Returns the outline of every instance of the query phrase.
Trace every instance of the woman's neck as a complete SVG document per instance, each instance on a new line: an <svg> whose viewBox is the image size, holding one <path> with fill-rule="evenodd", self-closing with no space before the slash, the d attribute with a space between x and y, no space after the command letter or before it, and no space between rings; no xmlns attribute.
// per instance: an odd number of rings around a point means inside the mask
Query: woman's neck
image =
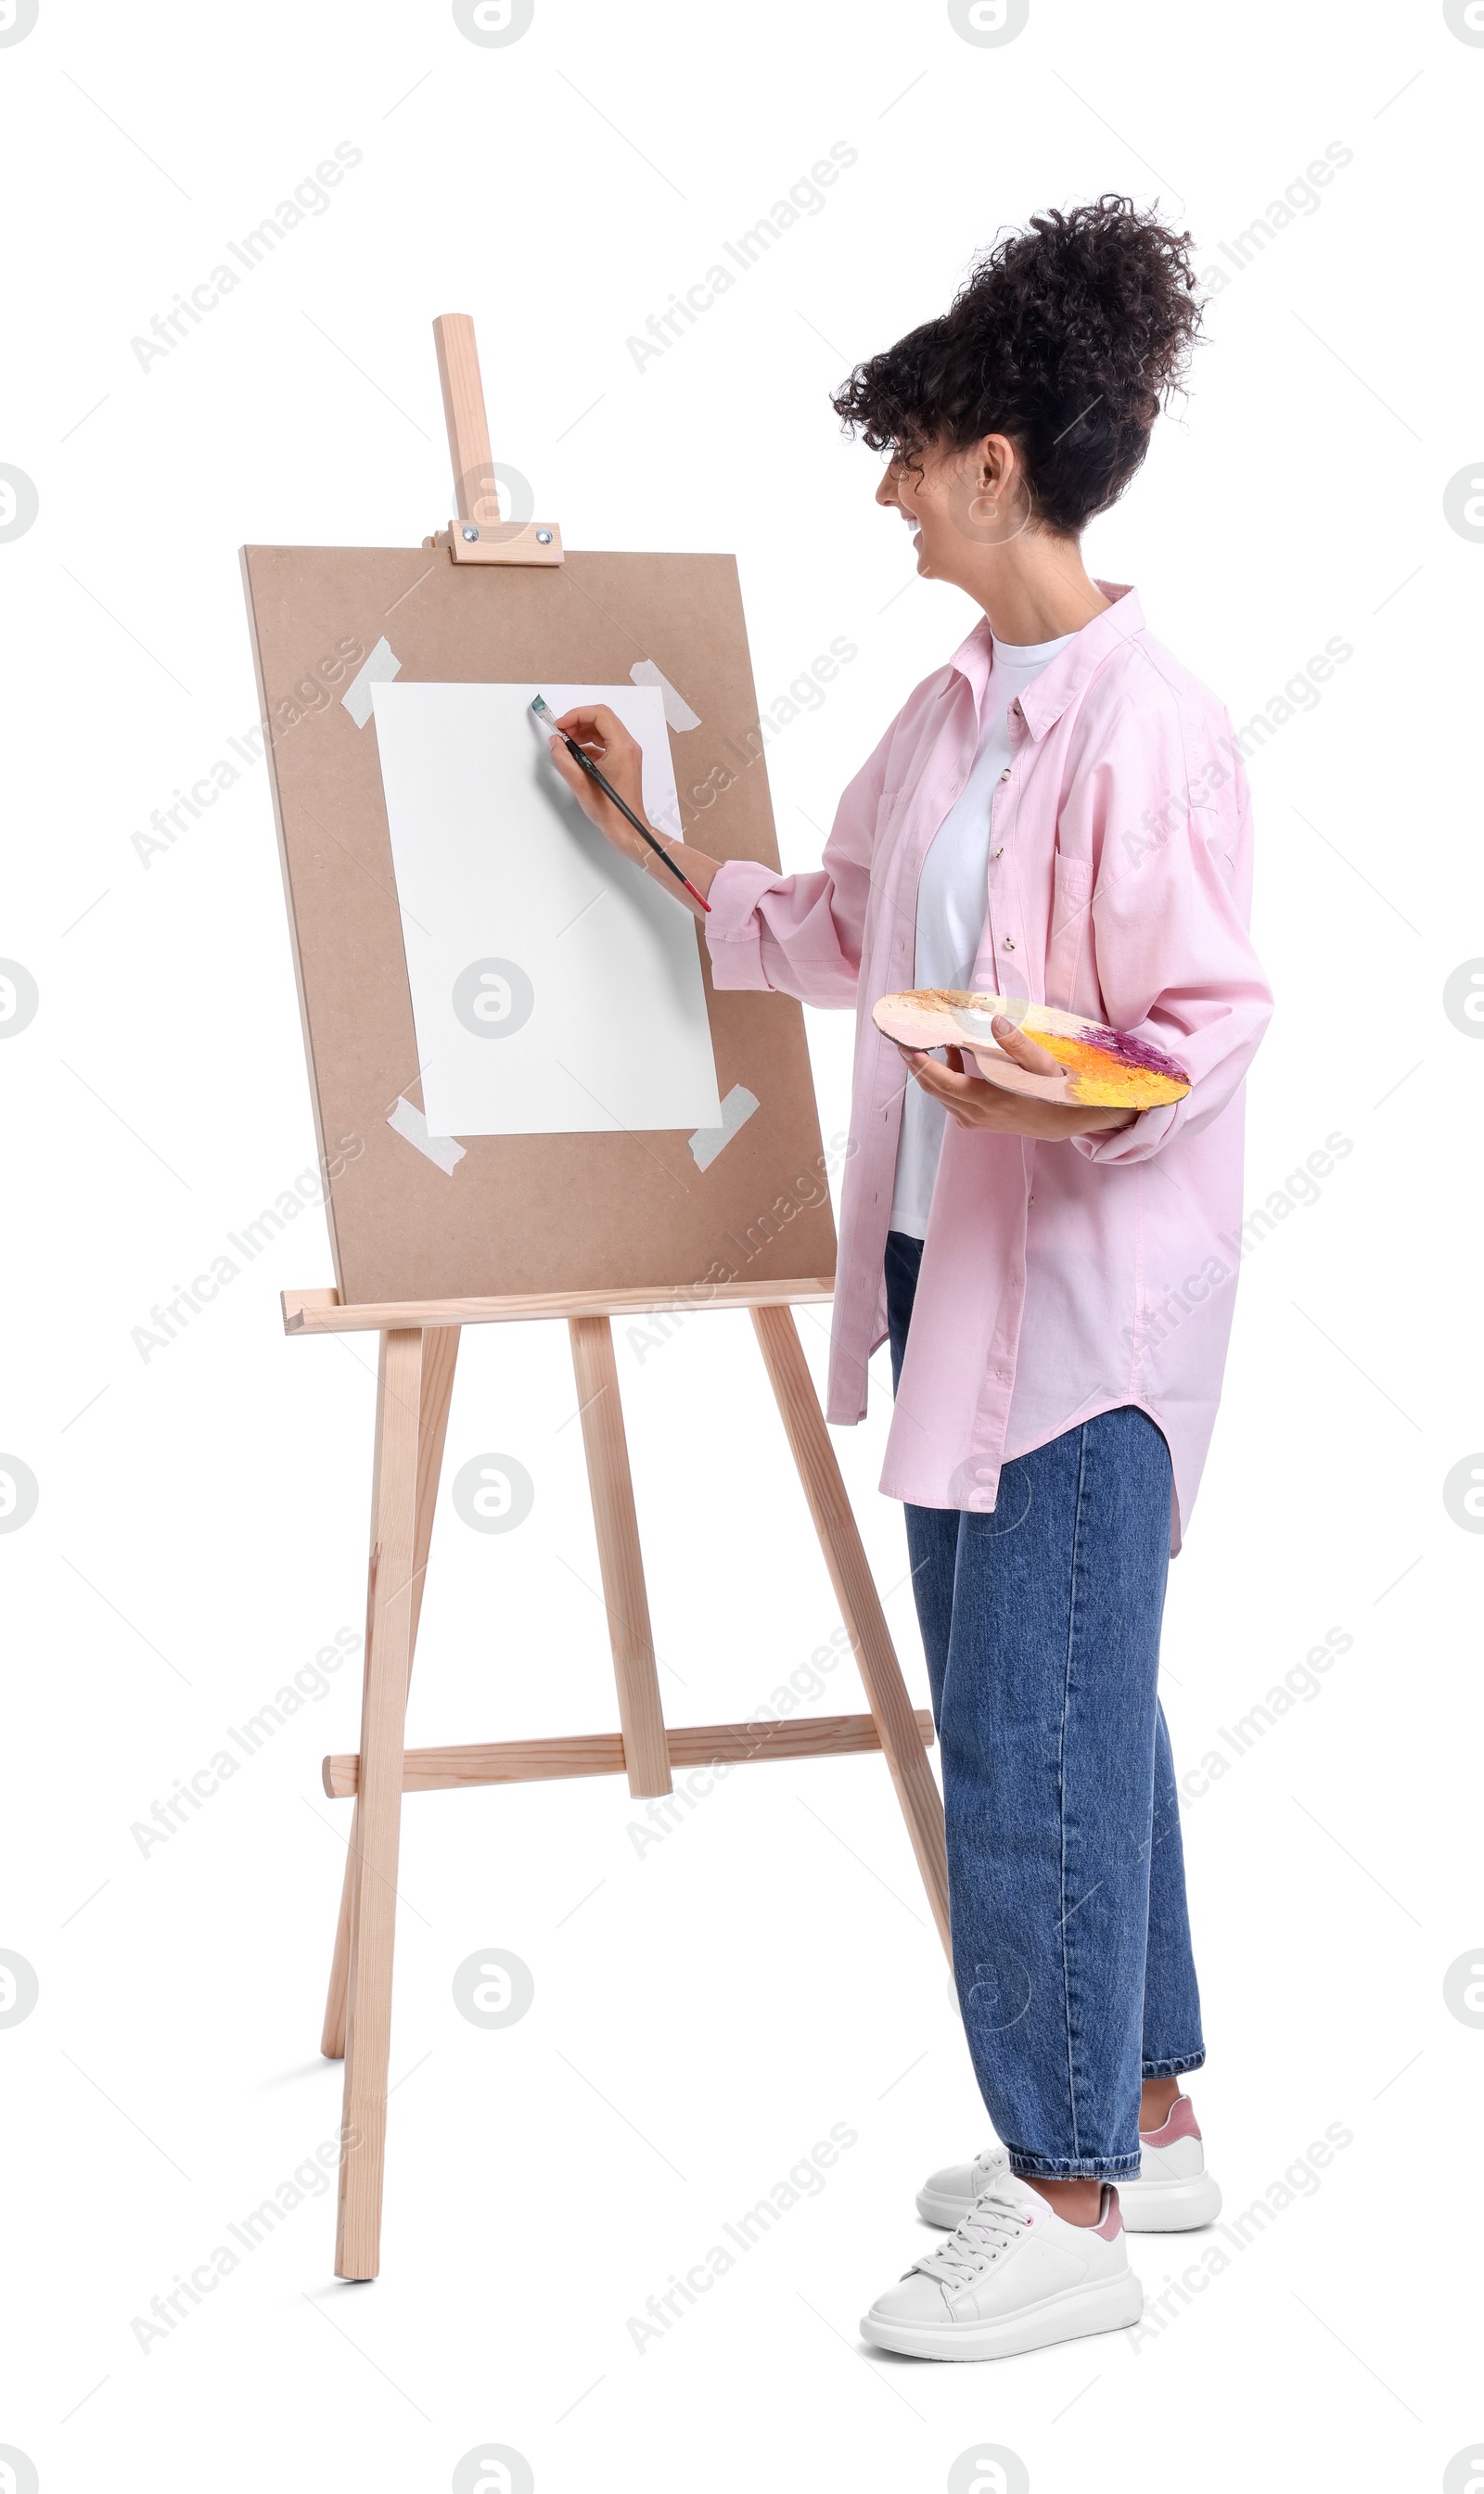
<svg viewBox="0 0 1484 2494"><path fill-rule="evenodd" d="M984 609L996 639L1011 645L1033 645L1075 633L1112 603L1086 571L1077 538L1038 532L1024 534L1007 544L976 548L975 578L962 584Z"/></svg>

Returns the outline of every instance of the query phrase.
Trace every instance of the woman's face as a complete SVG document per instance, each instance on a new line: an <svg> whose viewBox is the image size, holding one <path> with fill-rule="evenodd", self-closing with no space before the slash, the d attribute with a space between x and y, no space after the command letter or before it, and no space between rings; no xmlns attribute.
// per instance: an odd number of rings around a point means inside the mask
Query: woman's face
<svg viewBox="0 0 1484 2494"><path fill-rule="evenodd" d="M1027 500L1018 452L1006 437L992 435L963 449L930 444L913 466L897 460L885 471L875 496L878 504L898 509L912 532L919 576L947 579L971 590L982 573L984 549L1009 543L1025 529Z"/></svg>

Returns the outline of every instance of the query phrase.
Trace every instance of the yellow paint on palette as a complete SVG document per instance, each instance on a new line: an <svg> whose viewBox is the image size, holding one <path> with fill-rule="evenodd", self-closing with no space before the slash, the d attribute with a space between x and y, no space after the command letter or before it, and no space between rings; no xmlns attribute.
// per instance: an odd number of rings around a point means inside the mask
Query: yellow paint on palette
<svg viewBox="0 0 1484 2494"><path fill-rule="evenodd" d="M1189 1080L1146 1066L1127 1061L1106 1048L1040 1028L1031 1028L1028 1019L1026 1025L1037 1044L1067 1067L1072 1095L1079 1105L1145 1108L1178 1100L1190 1090Z"/></svg>

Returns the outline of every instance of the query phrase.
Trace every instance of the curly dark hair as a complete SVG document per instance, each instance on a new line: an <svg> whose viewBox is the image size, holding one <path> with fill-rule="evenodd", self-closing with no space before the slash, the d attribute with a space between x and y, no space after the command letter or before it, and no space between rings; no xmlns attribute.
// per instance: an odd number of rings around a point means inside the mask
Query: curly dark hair
<svg viewBox="0 0 1484 2494"><path fill-rule="evenodd" d="M1052 532L1074 533L1117 500L1144 459L1152 424L1167 395L1181 384L1200 323L1189 232L1178 234L1118 194L1105 194L1093 202L1033 218L1026 231L1004 234L977 263L948 311L859 366L831 401L846 429L908 466L919 466L928 445L961 448L994 431L1014 441L1025 461L1033 520Z"/></svg>

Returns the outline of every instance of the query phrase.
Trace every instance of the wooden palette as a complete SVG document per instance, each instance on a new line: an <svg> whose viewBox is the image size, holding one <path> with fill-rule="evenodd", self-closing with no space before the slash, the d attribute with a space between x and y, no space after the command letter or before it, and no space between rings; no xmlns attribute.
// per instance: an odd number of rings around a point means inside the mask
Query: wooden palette
<svg viewBox="0 0 1484 2494"><path fill-rule="evenodd" d="M872 1008L875 1025L892 1040L920 1050L957 1048L971 1056L982 1078L1016 1094L1066 1104L1143 1110L1181 1099L1191 1089L1189 1076L1175 1061L1141 1039L1061 1010L984 993L934 988L888 994ZM1053 1074L1036 1074L1018 1066L1002 1051L992 1037L992 1019L1005 1014L1066 1070Z"/></svg>

